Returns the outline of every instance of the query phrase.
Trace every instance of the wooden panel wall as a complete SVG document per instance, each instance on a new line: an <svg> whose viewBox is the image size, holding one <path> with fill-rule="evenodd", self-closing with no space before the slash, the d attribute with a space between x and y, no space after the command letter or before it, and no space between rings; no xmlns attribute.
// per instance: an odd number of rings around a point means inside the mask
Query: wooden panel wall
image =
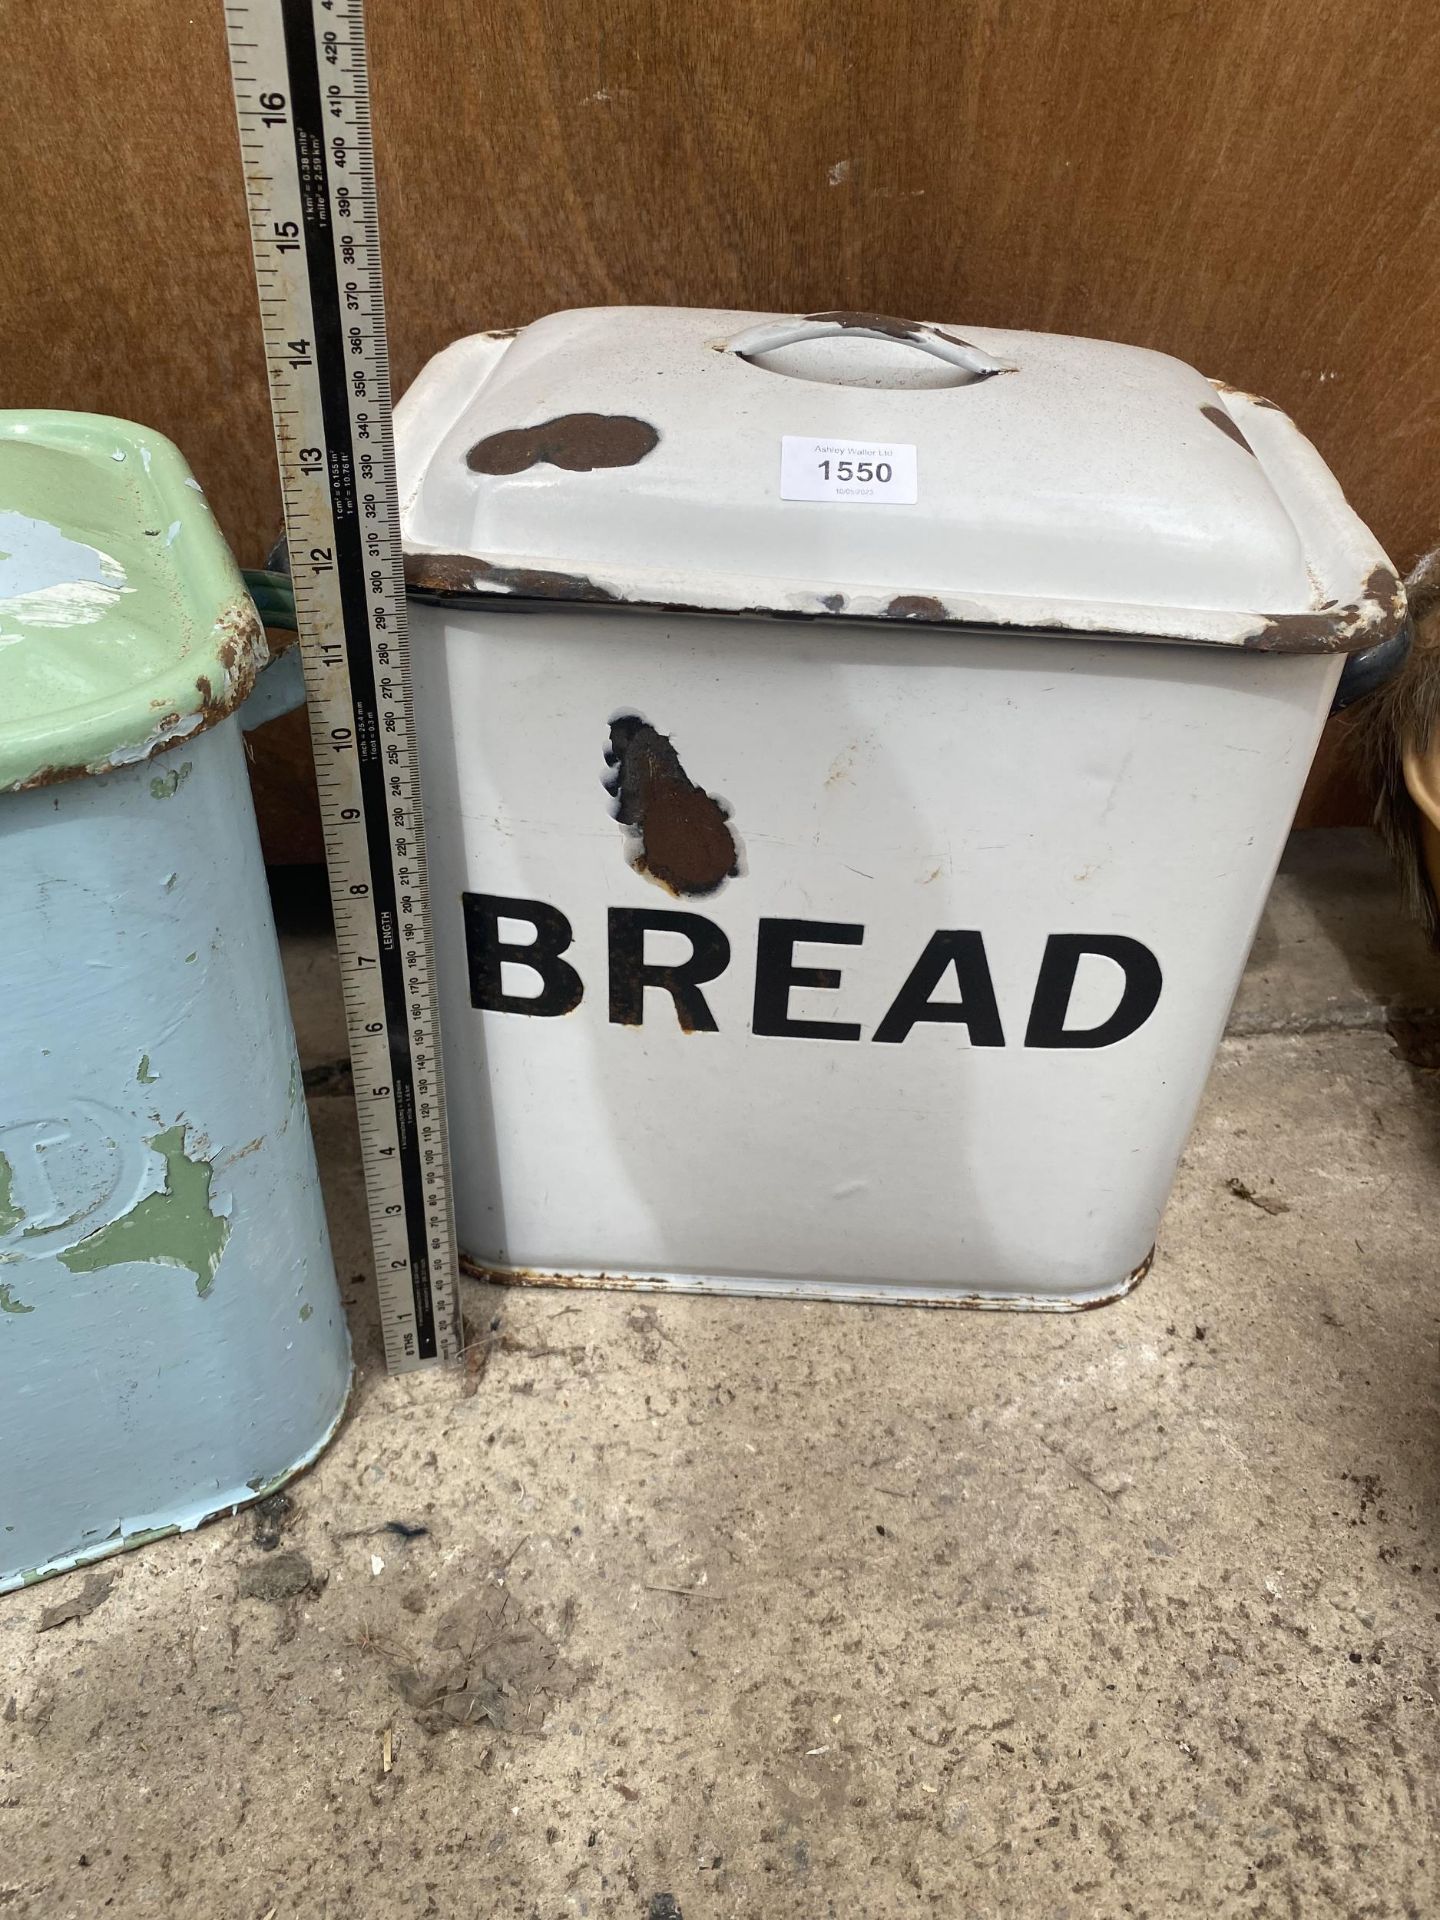
<svg viewBox="0 0 1440 1920"><path fill-rule="evenodd" d="M432 352L458 334L578 303L651 302L785 309L869 307L922 318L1095 334L1162 348L1285 406L1310 434L1402 569L1440 536L1440 149L1433 79L1440 66L1440 8L1426 0L613 0L371 0L370 23L394 366L400 389ZM33 0L5 14L8 147L0 397L6 405L70 405L133 415L167 431L185 448L244 561L259 561L279 518L218 0Z"/></svg>

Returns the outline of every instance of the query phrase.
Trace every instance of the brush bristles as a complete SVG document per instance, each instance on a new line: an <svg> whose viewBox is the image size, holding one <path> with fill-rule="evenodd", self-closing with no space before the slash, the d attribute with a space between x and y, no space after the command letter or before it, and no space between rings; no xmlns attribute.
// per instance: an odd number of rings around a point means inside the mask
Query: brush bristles
<svg viewBox="0 0 1440 1920"><path fill-rule="evenodd" d="M1347 744L1374 804L1373 821L1390 851L1398 875L1406 910L1419 922L1432 946L1440 950L1440 908L1425 860L1421 815L1406 787L1403 768L1405 754L1440 748L1440 547L1420 559L1406 583L1415 636L1409 657L1393 680L1350 711Z"/></svg>

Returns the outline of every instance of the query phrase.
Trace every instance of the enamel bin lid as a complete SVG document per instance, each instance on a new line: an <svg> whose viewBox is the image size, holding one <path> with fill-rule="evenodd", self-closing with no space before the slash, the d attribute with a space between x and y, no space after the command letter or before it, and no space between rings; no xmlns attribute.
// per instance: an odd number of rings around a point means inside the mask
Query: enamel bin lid
<svg viewBox="0 0 1440 1920"><path fill-rule="evenodd" d="M556 313L514 333L465 338L431 361L396 412L407 582L422 597L622 604L669 609L1115 635L1286 652L1352 652L1384 641L1404 620L1404 593L1391 567L1312 446L1272 403L1231 389L1158 352L1071 337L914 323L857 312L791 317L731 311L608 307Z"/></svg>
<svg viewBox="0 0 1440 1920"><path fill-rule="evenodd" d="M231 554L181 454L166 438L133 423L80 412L0 412L0 792L105 772L146 758L224 718L244 698L266 656L264 633Z"/></svg>

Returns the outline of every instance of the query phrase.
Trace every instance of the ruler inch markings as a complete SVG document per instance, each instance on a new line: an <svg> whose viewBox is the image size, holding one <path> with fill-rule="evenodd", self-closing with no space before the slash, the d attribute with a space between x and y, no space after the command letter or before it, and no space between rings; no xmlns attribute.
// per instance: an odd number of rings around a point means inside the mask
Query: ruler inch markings
<svg viewBox="0 0 1440 1920"><path fill-rule="evenodd" d="M387 1361L393 1372L455 1357L460 1348L456 1266L408 648L362 0L236 0L225 11L291 567L350 1040L351 1063Z"/></svg>

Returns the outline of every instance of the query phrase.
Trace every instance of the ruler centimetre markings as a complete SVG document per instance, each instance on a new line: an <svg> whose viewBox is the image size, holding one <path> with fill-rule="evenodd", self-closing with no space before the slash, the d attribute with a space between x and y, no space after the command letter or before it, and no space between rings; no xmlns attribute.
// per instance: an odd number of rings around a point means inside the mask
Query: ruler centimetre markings
<svg viewBox="0 0 1440 1920"><path fill-rule="evenodd" d="M236 0L225 9L286 526L333 901L387 1363L393 1372L454 1357L460 1346L456 1269L414 720L412 710L362 0Z"/></svg>

